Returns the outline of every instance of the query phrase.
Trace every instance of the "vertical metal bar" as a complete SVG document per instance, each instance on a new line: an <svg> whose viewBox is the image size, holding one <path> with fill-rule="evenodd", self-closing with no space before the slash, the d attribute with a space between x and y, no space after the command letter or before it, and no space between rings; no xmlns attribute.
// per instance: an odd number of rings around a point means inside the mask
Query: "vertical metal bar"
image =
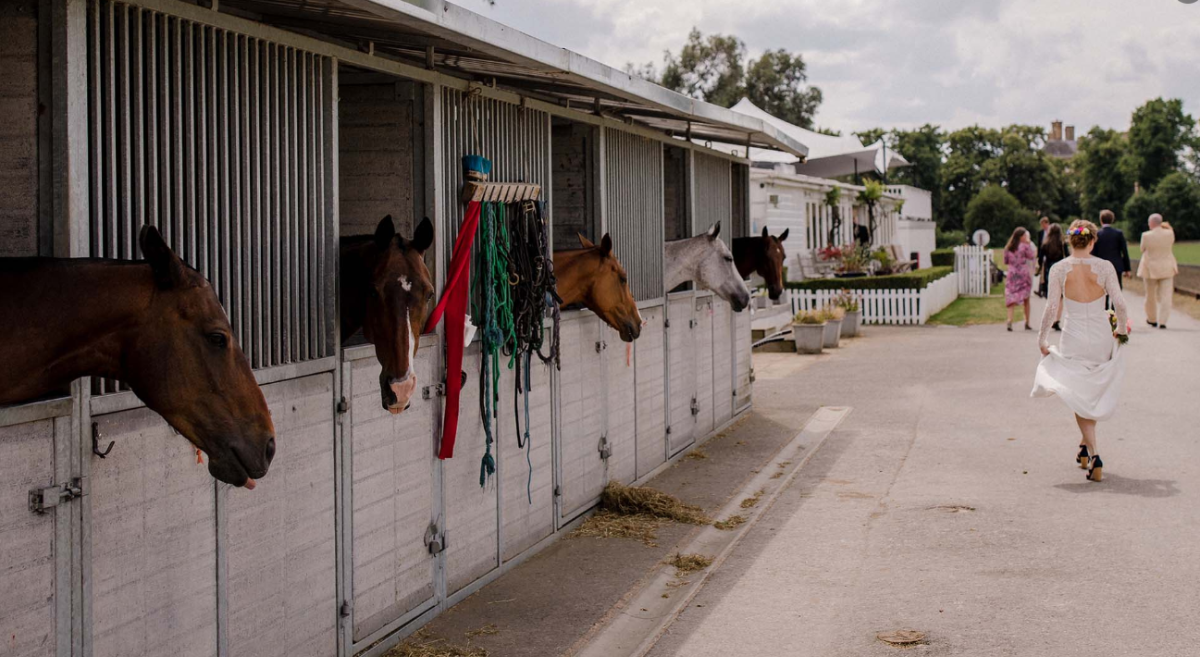
<svg viewBox="0 0 1200 657"><path fill-rule="evenodd" d="M230 317L234 318L237 305L235 300L236 282L231 265L236 242L231 234L231 228L234 224L231 215L234 211L233 196L235 180L231 170L232 160L231 156L232 140L230 117L232 86L229 79L231 50L229 31L220 31L217 54L220 68L219 82L214 92L214 99L220 115L219 128L221 135L219 156L220 160L220 245L219 250L221 262L222 300Z"/></svg>
<svg viewBox="0 0 1200 657"><path fill-rule="evenodd" d="M133 208L128 231L122 249L124 258L133 258L138 255L135 246L137 233L145 222L145 127L144 122L145 104L144 81L144 17L141 8L134 8L132 17L133 37L130 49L132 81L133 88L131 101L133 112L133 125L130 135L133 170L132 176L133 190L132 198Z"/></svg>
<svg viewBox="0 0 1200 657"><path fill-rule="evenodd" d="M186 92L182 85L182 46L183 38L182 27L183 21L176 18L164 18L165 36L170 36L170 62L169 75L171 110L171 155L173 160L169 169L173 178L165 189L170 189L170 212L174 222L175 239L180 255L190 263L195 264L194 250L189 239L190 223L186 215L187 209L187 201L184 192L184 183L187 175L184 163L185 99Z"/></svg>
<svg viewBox="0 0 1200 657"><path fill-rule="evenodd" d="M282 288L280 264L281 248L285 232L281 230L280 175L280 152L282 148L280 122L281 114L279 105L280 97L279 90L281 46L271 44L269 63L270 70L268 80L270 111L270 167L267 185L271 196L270 209L271 242L272 352L273 362L278 365L284 363L284 329L281 322L281 302Z"/></svg>
<svg viewBox="0 0 1200 657"><path fill-rule="evenodd" d="M261 233L262 221L261 196L261 133L259 80L260 56L260 41L247 38L246 52L247 56L247 120L249 129L246 140L249 151L247 166L248 183L247 192L250 213L247 224L248 235L247 252L249 267L247 271L248 291L251 301L248 311L253 320L250 340L254 346L254 367L260 368L267 364L263 357L263 319L262 288L263 278L261 269L263 242Z"/></svg>
<svg viewBox="0 0 1200 657"><path fill-rule="evenodd" d="M300 309L303 297L300 275L300 250L301 202L302 198L299 160L301 156L300 137L301 129L299 103L301 99L298 85L302 78L300 74L300 52L290 49L289 93L291 138L290 149L290 198L291 208L290 219L289 260L291 288L290 302L292 353L293 361L300 361L302 353L302 339Z"/></svg>
<svg viewBox="0 0 1200 657"><path fill-rule="evenodd" d="M323 188L324 211L322 233L324 271L322 277L325 284L322 295L324 326L324 345L323 356L337 354L340 343L339 322L339 309L337 305L338 241L340 229L339 200L339 174L338 169L339 137L338 132L339 112L337 99L339 86L337 59L326 58L324 62L322 110L324 132L322 170L325 176ZM420 146L414 143L414 149Z"/></svg>
<svg viewBox="0 0 1200 657"><path fill-rule="evenodd" d="M254 335L255 326L253 284L253 256L252 231L253 219L251 177L253 146L253 138L251 130L250 77L250 37L238 35L238 115L240 119L238 132L240 188L239 198L240 208L238 230L240 241L241 264L239 274L239 285L241 304L241 334L247 356L251 363L258 363L258 350Z"/></svg>
<svg viewBox="0 0 1200 657"><path fill-rule="evenodd" d="M297 54L298 107L298 182L299 188L298 201L300 210L297 234L299 238L298 257L298 273L301 293L298 299L298 312L300 323L300 360L310 359L309 319L308 304L311 291L308 276L310 266L308 256L308 228L310 221L310 188L309 173L310 169L309 138L311 128L309 110L310 104L309 89L309 58L307 53L300 51Z"/></svg>
<svg viewBox="0 0 1200 657"><path fill-rule="evenodd" d="M166 242L170 245L172 236L170 226L160 221L159 202L159 186L160 168L158 164L160 122L158 118L158 108L160 103L158 61L158 23L160 16L147 10L140 17L138 25L144 34L139 41L138 56L145 60L138 66L139 90L137 97L139 111L137 116L139 123L134 136L144 141L144 153L139 160L140 170L137 177L143 191L135 199L142 208L133 229L132 236L136 236L142 225L148 221L158 226ZM142 153L143 148L139 147L137 152Z"/></svg>
<svg viewBox="0 0 1200 657"><path fill-rule="evenodd" d="M230 182L230 215L228 219L230 256L230 298L233 327L242 348L248 358L252 357L245 331L244 305L242 297L244 291L242 259L245 252L241 230L244 214L241 202L241 163L242 151L241 118L244 114L240 101L240 45L241 37L233 33L227 33L226 48L226 58L228 62L227 95L229 122L228 159Z"/></svg>
<svg viewBox="0 0 1200 657"><path fill-rule="evenodd" d="M195 54L194 23L188 22L184 31L183 21L177 21L176 88L186 95L182 101L184 109L183 126L176 143L176 154L181 163L179 168L184 172L176 190L180 190L183 207L181 214L186 230L186 243L189 260L200 271L204 270L205 264L198 250L198 222L196 212L196 168L195 91L194 68Z"/></svg>
<svg viewBox="0 0 1200 657"><path fill-rule="evenodd" d="M332 215L326 205L327 187L327 171L330 167L326 158L327 119L330 109L325 100L327 89L326 81L328 60L324 57L317 57L315 79L317 90L317 101L314 105L317 119L317 130L313 130L316 146L315 171L317 186L316 222L314 228L316 263L315 279L317 283L316 306L317 341L314 357L323 357L330 353L328 337L332 334L327 331L326 316L327 298L329 274L326 259L326 235L330 227L329 222Z"/></svg>
<svg viewBox="0 0 1200 657"><path fill-rule="evenodd" d="M88 86L89 188L90 193L89 214L89 253L98 256L101 252L103 225L102 191L104 181L101 146L103 139L101 109L101 96L102 92L100 63L101 57L100 2L93 2L88 7Z"/></svg>

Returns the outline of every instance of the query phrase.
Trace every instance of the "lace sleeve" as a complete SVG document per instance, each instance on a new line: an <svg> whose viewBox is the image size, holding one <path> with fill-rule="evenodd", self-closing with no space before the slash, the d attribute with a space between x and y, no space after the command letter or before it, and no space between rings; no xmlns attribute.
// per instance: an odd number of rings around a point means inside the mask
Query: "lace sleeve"
<svg viewBox="0 0 1200 657"><path fill-rule="evenodd" d="M1117 333L1124 335L1128 333L1128 321L1127 306L1120 287L1118 274L1111 263L1102 260L1101 269L1097 277L1099 282L1104 288L1112 305L1117 321Z"/></svg>
<svg viewBox="0 0 1200 657"><path fill-rule="evenodd" d="M1039 346L1044 347L1050 346L1047 339L1051 327L1057 319L1060 306L1062 302L1065 276L1071 266L1064 260L1051 267L1048 275L1047 302L1042 317L1039 333Z"/></svg>

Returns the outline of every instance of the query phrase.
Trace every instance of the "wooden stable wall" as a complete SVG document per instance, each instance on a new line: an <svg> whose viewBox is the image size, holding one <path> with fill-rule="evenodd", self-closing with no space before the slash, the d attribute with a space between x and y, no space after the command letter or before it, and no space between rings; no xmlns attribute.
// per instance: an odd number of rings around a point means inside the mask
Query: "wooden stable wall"
<svg viewBox="0 0 1200 657"><path fill-rule="evenodd" d="M49 236L40 228L39 211L39 46L38 0L14 0L0 3L0 115L3 119L0 123L0 257L48 254Z"/></svg>

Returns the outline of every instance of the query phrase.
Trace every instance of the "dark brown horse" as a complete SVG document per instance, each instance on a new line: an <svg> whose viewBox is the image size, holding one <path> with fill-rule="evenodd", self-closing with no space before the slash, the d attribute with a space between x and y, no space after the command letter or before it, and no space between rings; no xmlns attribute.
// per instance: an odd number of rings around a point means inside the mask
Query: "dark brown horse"
<svg viewBox="0 0 1200 657"><path fill-rule="evenodd" d="M340 244L341 272L340 281L341 335L344 343L361 327L367 342L375 345L377 358L382 367L380 378L381 404L390 413L397 414L406 409L417 384L417 378L412 365L434 293L431 277L423 259L424 252L433 244L434 232L432 224L427 217L418 226L411 241L397 235L390 214L378 223L374 236L342 237Z"/></svg>
<svg viewBox="0 0 1200 657"><path fill-rule="evenodd" d="M782 293L783 281L783 264L786 256L783 245L791 229L787 229L777 237L771 236L765 226L760 237L734 238L732 248L736 268L743 278L747 278L755 272L765 280L770 300L778 300Z"/></svg>
<svg viewBox="0 0 1200 657"><path fill-rule="evenodd" d="M553 259L558 293L564 306L581 303L619 333L622 341L631 342L639 337L643 321L629 289L626 271L613 254L611 237L605 233L598 247L584 236L578 235L583 249L554 252Z"/></svg>
<svg viewBox="0 0 1200 657"><path fill-rule="evenodd" d="M135 395L208 456L211 476L229 484L251 488L266 474L275 451L274 429L265 399L236 340L225 313L207 280L176 257L153 226L144 226L138 239L146 262L94 259L0 258L0 404L10 404L62 391L77 377L100 376L128 383Z"/></svg>

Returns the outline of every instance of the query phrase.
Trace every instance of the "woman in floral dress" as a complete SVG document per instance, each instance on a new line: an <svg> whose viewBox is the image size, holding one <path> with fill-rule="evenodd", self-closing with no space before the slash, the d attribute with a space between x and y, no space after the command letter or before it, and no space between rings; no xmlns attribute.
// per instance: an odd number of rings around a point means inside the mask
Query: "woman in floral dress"
<svg viewBox="0 0 1200 657"><path fill-rule="evenodd" d="M1005 292L1007 312L1007 330L1011 332L1015 306L1023 305L1025 325L1025 330L1032 330L1030 323L1030 297L1032 289L1032 273L1030 264L1036 262L1037 254L1031 242L1028 230L1019 226L1013 232L1005 248L1004 259L1007 269Z"/></svg>

